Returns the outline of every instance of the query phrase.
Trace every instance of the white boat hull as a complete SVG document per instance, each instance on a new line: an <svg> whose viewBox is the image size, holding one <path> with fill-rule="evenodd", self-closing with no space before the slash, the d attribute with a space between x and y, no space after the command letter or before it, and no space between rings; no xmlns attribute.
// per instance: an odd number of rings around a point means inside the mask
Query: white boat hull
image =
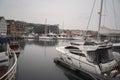
<svg viewBox="0 0 120 80"><path fill-rule="evenodd" d="M70 54L69 51L66 50L65 53L63 49L65 49L63 47L59 48L56 48L57 51L61 53L59 53L60 58L61 58L66 62L70 63L70 64L85 70L90 72L93 73L97 74L101 74L101 72L98 66L88 62L86 59L86 58L81 57L76 55Z"/></svg>
<svg viewBox="0 0 120 80"><path fill-rule="evenodd" d="M69 50L68 50L63 47L57 47L56 49L59 53L60 58L64 61L70 64L82 69L89 72L96 74L101 74L108 71L111 71L113 67L117 66L116 61L114 60L107 63L101 64L103 63L100 64L101 68L100 69L99 65L89 62L86 58L86 57L73 54L70 53ZM108 66L109 65L111 66Z"/></svg>

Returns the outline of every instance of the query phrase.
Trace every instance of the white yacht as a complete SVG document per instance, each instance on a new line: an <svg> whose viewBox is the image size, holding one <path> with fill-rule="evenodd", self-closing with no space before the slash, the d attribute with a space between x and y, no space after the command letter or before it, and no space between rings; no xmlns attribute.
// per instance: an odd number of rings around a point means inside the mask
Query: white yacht
<svg viewBox="0 0 120 80"><path fill-rule="evenodd" d="M87 71L91 73L98 74L108 75L112 77L114 76L114 73L115 75L118 71L117 69L118 65L115 59L114 58L112 51L112 47L110 45L102 46L103 45L99 46L98 45L96 46L69 46L57 47L56 50L61 53L59 54L60 58L61 59L65 62L75 66L79 68L85 70L83 71Z"/></svg>
<svg viewBox="0 0 120 80"><path fill-rule="evenodd" d="M64 40L73 40L73 37L67 35L67 34L63 32L61 33L58 35L57 34L57 39Z"/></svg>
<svg viewBox="0 0 120 80"><path fill-rule="evenodd" d="M73 40L83 40L85 38L82 36L73 36L73 38L72 36Z"/></svg>
<svg viewBox="0 0 120 80"><path fill-rule="evenodd" d="M53 37L45 36L39 36L39 39L42 40L50 40L55 39Z"/></svg>
<svg viewBox="0 0 120 80"><path fill-rule="evenodd" d="M57 47L56 50L60 53L59 56L60 56L59 58L64 62L70 64L67 66L72 65L83 70L85 71L83 72L89 72L93 74L102 75L106 76L115 77L118 73L119 75L118 63L116 59L115 61L115 56L116 54L116 53L112 51L112 45L111 43L103 42L99 42L100 35L99 32L101 24L102 8L103 4L103 0L101 0L101 6L99 14L100 18L99 19L98 36L98 40L95 42L96 41L91 42L87 41L89 42L84 41L79 43L72 43L75 45L65 46ZM119 57L120 56L116 56L118 59Z"/></svg>

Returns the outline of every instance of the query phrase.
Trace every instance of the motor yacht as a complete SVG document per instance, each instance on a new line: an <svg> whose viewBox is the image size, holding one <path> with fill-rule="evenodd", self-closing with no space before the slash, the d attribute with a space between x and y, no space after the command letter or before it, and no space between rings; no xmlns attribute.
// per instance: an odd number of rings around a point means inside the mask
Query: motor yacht
<svg viewBox="0 0 120 80"><path fill-rule="evenodd" d="M17 54L21 53L20 52L20 46L18 42L17 41L13 41L9 43L9 46L12 51L13 51Z"/></svg>
<svg viewBox="0 0 120 80"><path fill-rule="evenodd" d="M116 76L114 75L118 73L117 67L118 67L117 61L114 58L112 50L112 46L108 45L103 45L87 46L70 46L72 45L68 46L58 47L56 49L59 53L60 59L61 59L65 62L75 66L79 68L84 70L86 73L86 71L94 74L101 75L101 74L103 75L112 76L110 77Z"/></svg>

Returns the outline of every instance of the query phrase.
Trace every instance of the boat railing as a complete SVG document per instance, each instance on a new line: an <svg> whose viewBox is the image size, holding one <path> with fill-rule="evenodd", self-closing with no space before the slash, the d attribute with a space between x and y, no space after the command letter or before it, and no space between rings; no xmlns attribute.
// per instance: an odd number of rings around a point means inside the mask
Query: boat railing
<svg viewBox="0 0 120 80"><path fill-rule="evenodd" d="M17 64L17 57L14 51L13 53L12 51L13 55L14 62L11 68L1 77L0 76L0 80L10 80L14 79L15 80L15 76L14 75L16 74Z"/></svg>

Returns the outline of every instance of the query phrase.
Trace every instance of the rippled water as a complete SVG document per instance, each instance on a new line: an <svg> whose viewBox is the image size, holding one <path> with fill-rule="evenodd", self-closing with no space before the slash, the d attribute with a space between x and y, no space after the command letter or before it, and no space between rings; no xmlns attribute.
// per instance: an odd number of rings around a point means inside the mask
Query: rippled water
<svg viewBox="0 0 120 80"><path fill-rule="evenodd" d="M21 49L21 53L18 58L18 62L17 75L17 80L88 80L82 76L75 73L69 70L68 70L61 66L55 64L54 62L54 58L58 57L58 53L55 48L58 46L63 45L68 45L70 41L66 40L68 41L56 40L52 40L46 41L38 40L30 39L32 40L28 39L30 40L21 40L20 43Z"/></svg>

